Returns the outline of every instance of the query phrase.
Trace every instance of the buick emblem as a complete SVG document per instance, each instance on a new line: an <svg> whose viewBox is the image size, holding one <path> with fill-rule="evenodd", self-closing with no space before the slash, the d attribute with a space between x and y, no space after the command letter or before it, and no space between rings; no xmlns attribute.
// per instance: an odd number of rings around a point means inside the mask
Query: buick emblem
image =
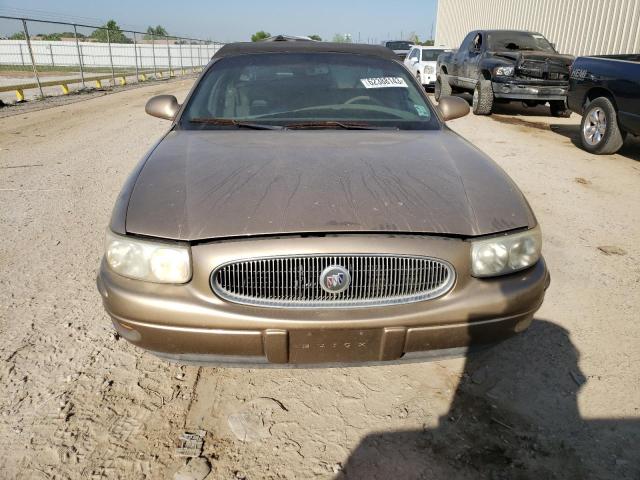
<svg viewBox="0 0 640 480"><path fill-rule="evenodd" d="M339 265L331 265L323 270L320 276L320 284L322 289L327 292L333 294L341 293L349 287L351 280L350 273L346 268Z"/></svg>

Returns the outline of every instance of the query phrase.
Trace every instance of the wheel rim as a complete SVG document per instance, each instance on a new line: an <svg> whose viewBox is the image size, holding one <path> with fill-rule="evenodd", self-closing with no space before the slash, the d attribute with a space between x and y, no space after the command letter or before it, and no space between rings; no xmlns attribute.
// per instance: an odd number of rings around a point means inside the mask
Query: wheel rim
<svg viewBox="0 0 640 480"><path fill-rule="evenodd" d="M590 145L598 145L602 140L605 134L607 126L607 120L606 115L600 107L596 107L589 111L586 117L583 128L583 135L586 142Z"/></svg>

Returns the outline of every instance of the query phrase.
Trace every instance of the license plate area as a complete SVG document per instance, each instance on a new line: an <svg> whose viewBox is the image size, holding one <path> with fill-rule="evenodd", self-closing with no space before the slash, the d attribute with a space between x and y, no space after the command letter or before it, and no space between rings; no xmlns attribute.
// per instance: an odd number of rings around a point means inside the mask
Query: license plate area
<svg viewBox="0 0 640 480"><path fill-rule="evenodd" d="M325 330L289 330L289 363L354 362L359 362L380 360L380 355L383 329L356 329L342 330L329 329Z"/></svg>

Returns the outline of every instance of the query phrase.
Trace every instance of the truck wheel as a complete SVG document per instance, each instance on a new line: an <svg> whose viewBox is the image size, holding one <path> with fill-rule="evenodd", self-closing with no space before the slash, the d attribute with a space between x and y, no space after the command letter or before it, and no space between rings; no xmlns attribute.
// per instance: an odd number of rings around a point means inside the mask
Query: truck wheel
<svg viewBox="0 0 640 480"><path fill-rule="evenodd" d="M571 117L571 110L568 109L564 100L557 101L549 101L551 115L554 117L567 118Z"/></svg>
<svg viewBox="0 0 640 480"><path fill-rule="evenodd" d="M494 99L491 82L490 80L480 80L476 86L473 93L472 110L475 115L487 115L491 114Z"/></svg>
<svg viewBox="0 0 640 480"><path fill-rule="evenodd" d="M452 90L447 75L442 73L437 76L436 83L434 87L434 96L436 101L439 102L440 98L444 96L449 96L452 94Z"/></svg>
<svg viewBox="0 0 640 480"><path fill-rule="evenodd" d="M583 115L580 131L580 138L583 148L587 151L594 154L612 154L618 151L622 147L626 134L620 130L617 121L617 116L615 108L609 99L605 97L600 97L588 104Z"/></svg>

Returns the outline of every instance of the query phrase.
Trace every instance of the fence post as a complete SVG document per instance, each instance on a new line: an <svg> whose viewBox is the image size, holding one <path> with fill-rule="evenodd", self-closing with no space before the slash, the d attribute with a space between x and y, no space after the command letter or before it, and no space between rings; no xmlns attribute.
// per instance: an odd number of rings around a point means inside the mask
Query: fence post
<svg viewBox="0 0 640 480"><path fill-rule="evenodd" d="M170 38L166 37L167 50L168 54L168 62L169 74L169 78L171 78L172 74L171 55L169 40L169 39Z"/></svg>
<svg viewBox="0 0 640 480"><path fill-rule="evenodd" d="M195 66L193 58L193 54L192 41L193 40L189 39L190 53L190 59L192 74L195 70Z"/></svg>
<svg viewBox="0 0 640 480"><path fill-rule="evenodd" d="M19 47L21 62L23 66L25 66L25 62L22 45L20 42L18 45Z"/></svg>
<svg viewBox="0 0 640 480"><path fill-rule="evenodd" d="M51 63L52 67L55 67L54 58L52 50L52 45L50 44L48 44L51 59Z"/></svg>
<svg viewBox="0 0 640 480"><path fill-rule="evenodd" d="M107 34L108 48L110 61L112 76L112 87L115 87L116 84L115 79L115 75L113 62L111 46L109 29L107 27L106 32L107 30Z"/></svg>
<svg viewBox="0 0 640 480"><path fill-rule="evenodd" d="M155 34L151 34L152 38L152 52L153 56L154 74L154 79L157 80L157 71L155 53Z"/></svg>
<svg viewBox="0 0 640 480"><path fill-rule="evenodd" d="M84 74L83 63L81 51L79 44L77 33L77 28L75 24L73 25L74 31L74 37L79 60L79 63L81 78L83 89L86 88Z"/></svg>
<svg viewBox="0 0 640 480"><path fill-rule="evenodd" d="M136 32L133 32L134 55L135 66L136 76L136 83L140 83L139 69L138 64L137 51Z"/></svg>
<svg viewBox="0 0 640 480"><path fill-rule="evenodd" d="M35 61L31 44L27 26L26 20L22 18L23 28L29 52L34 73L42 99L44 95L37 70Z"/></svg>
<svg viewBox="0 0 640 480"><path fill-rule="evenodd" d="M198 47L198 51L199 59L198 63L200 70L202 67L202 58L201 49L201 45L199 42Z"/></svg>
<svg viewBox="0 0 640 480"><path fill-rule="evenodd" d="M178 39L179 51L180 59L180 63L181 75L184 75L184 70L182 52L182 39Z"/></svg>

